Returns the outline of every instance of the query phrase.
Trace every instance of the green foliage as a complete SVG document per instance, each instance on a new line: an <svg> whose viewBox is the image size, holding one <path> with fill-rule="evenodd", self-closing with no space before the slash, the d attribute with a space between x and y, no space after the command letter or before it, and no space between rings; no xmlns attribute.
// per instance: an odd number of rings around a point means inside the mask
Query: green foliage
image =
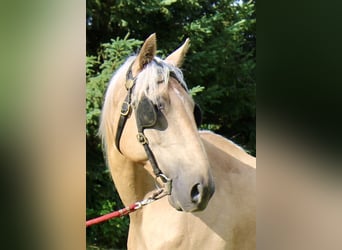
<svg viewBox="0 0 342 250"><path fill-rule="evenodd" d="M89 228L87 231L87 239L89 240L88 245L96 246L97 245L118 248L122 249L126 245L127 237L127 232L129 224L128 217L119 217L121 218L116 218L95 226L97 228ZM100 210L96 211L93 209L87 209L87 215L91 218L107 214L117 209L117 205L115 201L113 202L105 199Z"/></svg>
<svg viewBox="0 0 342 250"><path fill-rule="evenodd" d="M113 73L129 55L137 51L143 41L152 33L157 33L159 53L162 57L167 55L180 45L188 36L191 40L191 46L182 69L191 93L199 104L204 112L202 128L212 130L229 138L241 145L252 154L256 155L255 140L256 79L255 75L256 65L256 18L255 1L242 1L222 0L218 1L190 0L135 1L87 0L87 59L86 63L87 83L87 183L87 217L91 218L118 208L123 207L115 190L102 156L100 142L97 136L101 108L106 87ZM126 247L126 236L129 221L127 217L118 220L114 220L87 229L87 242L89 246L94 245L102 247L122 249ZM130 40L127 34L135 38Z"/></svg>
<svg viewBox="0 0 342 250"><path fill-rule="evenodd" d="M128 39L128 35L123 39L111 39L111 42L102 44L97 56L87 56L86 61L87 84L86 89L86 107L87 137L95 140L99 124L99 119L105 91L109 81L113 74L113 73L134 50L138 49L142 42L134 39Z"/></svg>
<svg viewBox="0 0 342 250"><path fill-rule="evenodd" d="M87 148L87 170L86 174L87 184L87 193L86 191L87 199L86 209L87 219L91 219L124 207L116 191L111 178L109 172L104 163L101 153L89 146ZM127 236L129 221L129 217L123 217L118 219L114 219L87 228L87 246L122 249L126 248Z"/></svg>
<svg viewBox="0 0 342 250"><path fill-rule="evenodd" d="M189 90L190 95L194 97L195 96L199 93L203 91L205 88L205 87L198 85L196 86L195 86L190 89Z"/></svg>

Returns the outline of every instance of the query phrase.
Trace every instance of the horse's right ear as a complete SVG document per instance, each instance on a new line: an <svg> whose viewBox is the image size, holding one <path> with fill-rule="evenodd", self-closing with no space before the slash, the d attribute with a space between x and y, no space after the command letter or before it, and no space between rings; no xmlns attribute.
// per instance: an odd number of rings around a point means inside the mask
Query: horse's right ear
<svg viewBox="0 0 342 250"><path fill-rule="evenodd" d="M145 41L134 63L132 67L132 72L134 77L149 63L152 61L156 54L157 47L156 42L156 34L154 33L148 37Z"/></svg>
<svg viewBox="0 0 342 250"><path fill-rule="evenodd" d="M187 38L183 45L176 50L168 56L165 60L167 62L172 64L177 67L181 67L182 64L184 60L186 54L190 46L190 40L191 39Z"/></svg>

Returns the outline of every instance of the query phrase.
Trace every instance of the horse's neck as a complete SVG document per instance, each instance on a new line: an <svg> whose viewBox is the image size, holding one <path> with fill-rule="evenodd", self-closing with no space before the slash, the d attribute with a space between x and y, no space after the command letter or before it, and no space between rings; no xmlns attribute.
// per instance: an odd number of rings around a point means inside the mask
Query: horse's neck
<svg viewBox="0 0 342 250"><path fill-rule="evenodd" d="M153 189L154 185L153 178L148 171L144 168L143 164L136 163L126 158L116 151L113 151L112 154L108 157L111 174L113 178L116 188L125 206L127 206L135 202L142 200L146 194Z"/></svg>
<svg viewBox="0 0 342 250"><path fill-rule="evenodd" d="M224 240L225 244L221 249L255 249L256 198L256 179L255 158L248 155L241 149L237 147L227 140L220 136L212 133L200 134L212 167L212 172L216 186L216 190L206 210L196 215L218 235Z"/></svg>
<svg viewBox="0 0 342 250"><path fill-rule="evenodd" d="M203 143L205 147L212 166L212 172L217 182L221 184L219 188L218 184L216 189L220 189L223 193L229 193L233 199L237 199L243 206L247 206L254 210L255 204L256 180L255 158L249 155L230 141L216 134L203 132L205 133L200 133Z"/></svg>

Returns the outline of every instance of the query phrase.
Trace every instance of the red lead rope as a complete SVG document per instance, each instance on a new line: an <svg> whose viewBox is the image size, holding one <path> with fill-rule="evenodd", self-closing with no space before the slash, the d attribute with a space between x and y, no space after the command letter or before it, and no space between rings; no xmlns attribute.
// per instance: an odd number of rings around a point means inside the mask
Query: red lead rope
<svg viewBox="0 0 342 250"><path fill-rule="evenodd" d="M171 190L171 180L168 180L168 181L165 186L165 188L160 188L153 193L152 196L146 199L139 202L137 202L129 206L102 216L86 221L86 227L88 227L108 220L114 218L120 217L126 215L139 209L143 206L147 205L165 196L170 194Z"/></svg>
<svg viewBox="0 0 342 250"><path fill-rule="evenodd" d="M86 227L106 221L110 219L120 217L128 214L135 211L141 207L141 205L136 203L124 208L99 217L86 221Z"/></svg>

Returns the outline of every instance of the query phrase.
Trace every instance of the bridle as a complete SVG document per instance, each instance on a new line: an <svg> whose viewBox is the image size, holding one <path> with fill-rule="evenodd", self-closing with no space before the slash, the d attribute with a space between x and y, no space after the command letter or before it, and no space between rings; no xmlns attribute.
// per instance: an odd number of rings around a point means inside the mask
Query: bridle
<svg viewBox="0 0 342 250"><path fill-rule="evenodd" d="M137 127L138 131L137 138L138 142L142 144L149 160L156 178L160 178L166 185L171 185L172 180L165 175L160 169L153 153L149 145L149 142L143 131L147 128L152 128L157 121L156 107L148 98L144 97L142 99L138 105L132 105L132 92L134 88L136 81L137 77L133 77L132 68L133 62L130 66L126 74L126 81L125 85L127 92L127 94L121 108L120 117L118 124L115 141L115 144L120 153L122 154L120 147L120 141L124 127L131 113L133 107L136 111L136 115ZM144 112L144 116L139 116L141 110L142 108Z"/></svg>
<svg viewBox="0 0 342 250"><path fill-rule="evenodd" d="M157 180L159 177L168 188L171 192L171 186L172 180L165 175L160 169L153 153L149 145L149 142L147 138L144 133L144 129L154 128L157 122L158 118L157 116L158 112L158 108L153 104L151 100L144 96L141 99L138 104L132 104L132 92L136 84L137 76L133 78L132 69L133 62L130 66L126 74L126 81L125 85L127 92L125 99L122 104L120 114L116 135L115 142L116 147L121 154L120 145L120 140L126 123L131 114L133 108L135 111L136 120L138 132L137 137L138 142L141 143L151 164L154 173ZM198 127L201 122L201 111L198 105L196 103L194 111L195 120ZM170 76L177 80L178 83L187 91L183 85L180 82L175 72L170 71ZM157 64L161 64L154 59L153 59Z"/></svg>
<svg viewBox="0 0 342 250"><path fill-rule="evenodd" d="M122 104L120 114L116 135L115 142L116 147L121 154L120 145L120 140L126 123L131 114L133 109L135 110L136 122L138 131L137 138L144 148L148 158L152 166L156 181L157 189L150 196L143 200L134 203L122 209L101 216L90 220L86 221L86 227L103 222L110 219L123 216L135 211L167 195L171 195L172 183L172 179L167 177L160 169L152 151L149 146L149 142L144 133L144 129L149 128L153 128L157 129L157 122L162 116L157 116L161 113L156 106L147 97L143 96L137 105L132 103L132 92L135 85L137 77L133 77L132 68L133 62L130 66L126 74L126 81L125 85L127 92L125 99ZM202 119L202 115L199 106L195 103L194 116L197 127L199 127ZM187 92L187 90L181 83L174 72L170 70L170 77L173 77ZM160 188L156 179L160 178L164 184L164 187ZM160 63L153 59L158 65Z"/></svg>

